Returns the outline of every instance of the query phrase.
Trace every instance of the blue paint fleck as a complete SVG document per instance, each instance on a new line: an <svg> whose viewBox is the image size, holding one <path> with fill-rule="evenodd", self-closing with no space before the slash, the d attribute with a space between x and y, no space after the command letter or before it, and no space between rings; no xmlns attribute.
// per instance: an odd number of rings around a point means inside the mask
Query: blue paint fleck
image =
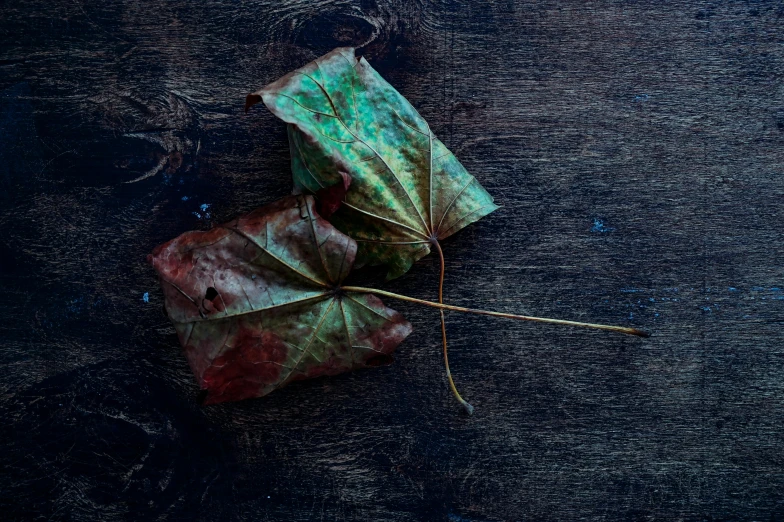
<svg viewBox="0 0 784 522"><path fill-rule="evenodd" d="M590 232L598 233L602 233L611 232L615 230L615 228L606 226L605 225L604 221L598 218L593 218L593 225Z"/></svg>
<svg viewBox="0 0 784 522"><path fill-rule="evenodd" d="M149 293L147 292L145 292L142 297L143 301L146 303L150 302L149 301Z"/></svg>
<svg viewBox="0 0 784 522"><path fill-rule="evenodd" d="M180 199L182 199L182 201L188 201L189 199L189 197L188 196L184 196Z"/></svg>
<svg viewBox="0 0 784 522"><path fill-rule="evenodd" d="M84 297L79 297L74 299L68 304L66 306L66 310L69 312L76 313L81 312L84 302Z"/></svg>
<svg viewBox="0 0 784 522"><path fill-rule="evenodd" d="M204 218L205 219L209 219L211 214L207 211L211 205L206 203L200 205L199 208L201 211L201 213L196 211L192 212L193 215L200 219Z"/></svg>
<svg viewBox="0 0 784 522"><path fill-rule="evenodd" d="M700 308L704 311L709 312L712 310L711 307L705 306L707 307L704 307Z"/></svg>
<svg viewBox="0 0 784 522"><path fill-rule="evenodd" d="M733 292L737 292L737 288L733 287L729 287L728 290L728 291Z"/></svg>
<svg viewBox="0 0 784 522"><path fill-rule="evenodd" d="M655 313L654 315L655 317L659 317L660 314L659 313Z"/></svg>
<svg viewBox="0 0 784 522"><path fill-rule="evenodd" d="M644 94L636 95L634 99L634 100L638 102L644 102L649 100L650 96L648 94L642 93Z"/></svg>

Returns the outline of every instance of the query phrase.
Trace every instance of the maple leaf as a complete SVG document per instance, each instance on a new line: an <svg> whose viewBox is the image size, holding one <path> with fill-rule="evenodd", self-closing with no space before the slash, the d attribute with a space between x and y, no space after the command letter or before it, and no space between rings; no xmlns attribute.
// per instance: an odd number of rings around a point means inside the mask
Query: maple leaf
<svg viewBox="0 0 784 522"><path fill-rule="evenodd" d="M205 400L208 404L263 396L293 381L383 364L413 328L401 315L385 306L374 294L446 310L506 318L592 328L645 336L644 332L628 328L501 313L436 303L377 289L341 285L353 266L358 244L317 214L313 196L290 196L207 232L191 231L155 248L149 259L160 277L166 308L196 378L207 393Z"/></svg>
<svg viewBox="0 0 784 522"><path fill-rule="evenodd" d="M291 196L206 232L187 232L155 249L149 259L161 278L167 312L174 325L191 367L201 387L207 390L206 404L263 396L295 380L335 374L376 364L394 350L411 331L411 326L399 313L387 308L376 296L359 292L345 294L337 290L354 263L357 244L315 213L313 197Z"/></svg>
<svg viewBox="0 0 784 522"><path fill-rule="evenodd" d="M278 117L287 123L295 191L316 194L328 187L341 187L347 173L350 177L352 186L345 185L345 201L329 221L360 243L357 266L385 264L389 280L405 273L413 263L428 253L432 245L497 209L490 195L433 133L427 123L410 103L377 73L364 58L356 58L354 48L338 48L247 97L246 109L261 100Z"/></svg>

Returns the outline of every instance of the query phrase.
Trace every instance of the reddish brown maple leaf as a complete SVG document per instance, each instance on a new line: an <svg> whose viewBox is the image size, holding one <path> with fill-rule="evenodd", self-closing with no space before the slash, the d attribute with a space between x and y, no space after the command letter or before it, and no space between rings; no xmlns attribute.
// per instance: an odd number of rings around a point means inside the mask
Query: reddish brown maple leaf
<svg viewBox="0 0 784 522"><path fill-rule="evenodd" d="M411 325L398 313L388 308L375 296L361 292L343 293L338 288L352 268L357 250L356 242L336 229L316 213L311 196L291 196L206 232L188 232L156 248L150 258L161 279L167 312L174 325L191 367L199 383L208 392L206 403L213 403L263 396L293 381L338 373L375 365L380 357L388 357L411 331Z"/></svg>

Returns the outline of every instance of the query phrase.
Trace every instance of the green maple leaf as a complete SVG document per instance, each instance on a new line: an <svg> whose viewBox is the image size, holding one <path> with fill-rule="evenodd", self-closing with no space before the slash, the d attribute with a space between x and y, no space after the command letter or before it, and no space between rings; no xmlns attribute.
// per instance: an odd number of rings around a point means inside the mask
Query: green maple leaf
<svg viewBox="0 0 784 522"><path fill-rule="evenodd" d="M389 279L406 273L414 262L430 252L431 245L453 234L498 208L490 195L433 133L427 123L410 103L377 73L364 58L356 59L353 48L338 48L247 97L246 108L261 100L277 116L288 124L295 192L319 193L330 187L338 187L337 195L345 195L345 201L329 220L359 243L358 266L383 264L387 266Z"/></svg>

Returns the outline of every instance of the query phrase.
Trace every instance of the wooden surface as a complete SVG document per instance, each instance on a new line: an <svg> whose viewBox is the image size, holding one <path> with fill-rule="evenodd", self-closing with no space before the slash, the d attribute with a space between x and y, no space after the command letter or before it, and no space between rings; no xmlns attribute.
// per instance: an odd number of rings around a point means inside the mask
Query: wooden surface
<svg viewBox="0 0 784 522"><path fill-rule="evenodd" d="M2 288L0 375L0 507L6 520L384 520L506 521L517 520L784 520L784 287L782 262L784 170L784 4L777 2L391 1L74 1L4 0L0 17L0 281ZM446 241L446 299L453 304L647 328L655 335L646 341L604 333L448 314L452 369L460 390L477 408L473 418L462 415L448 390L441 361L437 312L391 301L415 326L391 366L291 386L261 400L205 408L162 306L162 293L144 256L156 245L190 229L205 229L289 193L288 154L284 127L261 107L243 115L244 95L337 46L353 44L422 113L435 132L504 207ZM385 289L424 298L436 296L438 261L431 255ZM362 281L383 284L375 273L364 273Z"/></svg>

